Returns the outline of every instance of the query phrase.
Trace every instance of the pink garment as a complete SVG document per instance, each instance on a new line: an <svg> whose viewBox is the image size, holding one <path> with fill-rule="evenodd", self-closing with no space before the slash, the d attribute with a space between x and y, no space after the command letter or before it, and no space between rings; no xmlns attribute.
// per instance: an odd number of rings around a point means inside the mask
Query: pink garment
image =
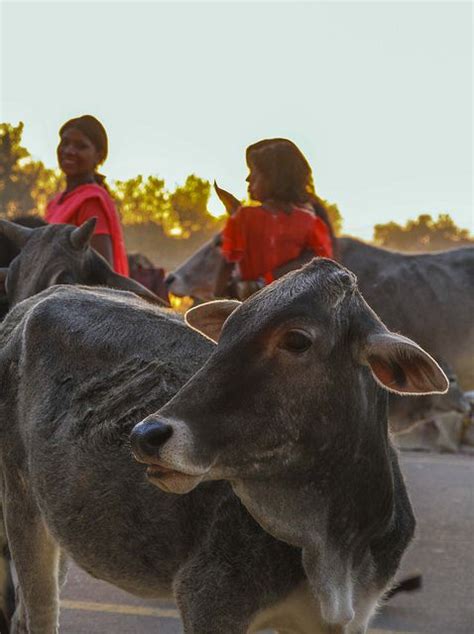
<svg viewBox="0 0 474 634"><path fill-rule="evenodd" d="M94 183L81 185L70 192L61 200L62 194L59 194L52 199L47 206L46 219L47 223L63 223L79 226L88 219L95 216L97 220L94 235L109 235L112 241L113 259L113 267L116 272L126 276L129 275L128 263L122 229L118 215L112 198L105 188Z"/></svg>

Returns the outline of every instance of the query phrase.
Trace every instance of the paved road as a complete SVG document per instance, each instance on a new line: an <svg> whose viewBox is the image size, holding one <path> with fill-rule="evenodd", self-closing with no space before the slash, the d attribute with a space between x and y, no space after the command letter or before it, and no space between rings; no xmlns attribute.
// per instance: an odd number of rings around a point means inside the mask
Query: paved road
<svg viewBox="0 0 474 634"><path fill-rule="evenodd" d="M424 586L421 592L395 596L384 608L373 623L371 634L407 633L426 634L474 634L474 461L473 457L404 454L403 467L418 520L418 536L404 559L402 573L420 569L424 577ZM89 577L75 567L71 572L64 592L61 622L63 634L181 634L182 630L176 610L172 604L145 602Z"/></svg>

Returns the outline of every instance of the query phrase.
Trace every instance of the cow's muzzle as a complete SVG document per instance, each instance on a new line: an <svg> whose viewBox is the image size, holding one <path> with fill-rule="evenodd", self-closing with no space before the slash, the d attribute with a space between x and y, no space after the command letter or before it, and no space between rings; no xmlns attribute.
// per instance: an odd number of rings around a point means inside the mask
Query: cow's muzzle
<svg viewBox="0 0 474 634"><path fill-rule="evenodd" d="M175 432L172 425L165 421L157 418L146 419L134 427L130 435L130 439L133 455L137 461L148 465L146 474L149 481L165 491L175 493L186 493L193 489L207 474L208 470L199 468L193 465L184 464L180 456L176 455L173 445L176 444L180 445L179 438L177 443L173 443Z"/></svg>
<svg viewBox="0 0 474 634"><path fill-rule="evenodd" d="M136 458L140 461L148 462L158 456L160 448L172 435L173 429L171 425L158 419L157 420L144 422L135 426L131 433L130 439L133 452Z"/></svg>

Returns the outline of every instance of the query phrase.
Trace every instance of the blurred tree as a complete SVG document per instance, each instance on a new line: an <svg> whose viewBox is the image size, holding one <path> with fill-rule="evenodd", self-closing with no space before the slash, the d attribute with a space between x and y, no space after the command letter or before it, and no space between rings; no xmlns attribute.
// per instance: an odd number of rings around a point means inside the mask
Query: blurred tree
<svg viewBox="0 0 474 634"><path fill-rule="evenodd" d="M0 123L0 215L6 217L22 214L38 213L42 215L45 211L47 202L61 187L63 183L62 177L59 171L46 168L42 162L33 160L28 150L21 145L24 124L21 122L16 126L6 123Z"/></svg>
<svg viewBox="0 0 474 634"><path fill-rule="evenodd" d="M437 219L433 219L430 214L420 214L416 220L410 220L403 226L393 221L385 224L374 225L374 242L384 247L405 251L433 251L453 248L461 246L474 244L474 240L467 229L459 228L450 216L450 214L439 214Z"/></svg>
<svg viewBox="0 0 474 634"><path fill-rule="evenodd" d="M180 230L179 237L186 238L195 233L206 233L215 231L218 223L208 212L207 207L210 194L210 183L206 180L202 179L192 173L186 179L184 185L176 187L175 191L171 193L169 198L172 209L176 227Z"/></svg>
<svg viewBox="0 0 474 634"><path fill-rule="evenodd" d="M138 225L153 222L160 226L165 235L175 238L187 238L194 234L216 230L216 221L207 211L210 189L210 183L192 174L187 177L184 184L176 187L174 191L170 193L166 189L164 180L151 176L146 178L140 176L124 181L116 181L111 189L112 193L115 197L122 220L125 225Z"/></svg>
<svg viewBox="0 0 474 634"><path fill-rule="evenodd" d="M111 192L116 201L122 221L125 225L133 225L146 224L152 222L157 224L162 230L164 234L171 225L171 207L169 202L164 180L154 176L144 177L140 175L125 181L115 181L111 188Z"/></svg>

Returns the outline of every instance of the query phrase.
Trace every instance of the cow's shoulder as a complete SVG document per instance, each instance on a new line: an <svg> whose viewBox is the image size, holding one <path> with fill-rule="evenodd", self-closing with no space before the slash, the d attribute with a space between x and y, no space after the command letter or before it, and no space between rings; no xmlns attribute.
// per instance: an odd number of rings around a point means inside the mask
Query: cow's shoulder
<svg viewBox="0 0 474 634"><path fill-rule="evenodd" d="M132 293L103 288L97 289L73 286L57 286L39 294L22 316L18 330L20 341L15 353L25 375L42 370L50 376L59 372L66 366L78 373L95 371L103 373L104 368L112 368L133 358L146 362L156 360L173 367L179 364L184 375L194 373L212 352L213 345L203 337L186 326L182 317L170 311L149 303ZM178 347L180 352L178 359L175 351Z"/></svg>
<svg viewBox="0 0 474 634"><path fill-rule="evenodd" d="M158 323L170 321L179 326L181 319L164 311L129 292L103 288L94 288L77 286L59 285L40 293L23 316L25 338L37 337L43 340L57 341L62 339L78 338L119 342L123 336L132 337L138 328L152 329Z"/></svg>

